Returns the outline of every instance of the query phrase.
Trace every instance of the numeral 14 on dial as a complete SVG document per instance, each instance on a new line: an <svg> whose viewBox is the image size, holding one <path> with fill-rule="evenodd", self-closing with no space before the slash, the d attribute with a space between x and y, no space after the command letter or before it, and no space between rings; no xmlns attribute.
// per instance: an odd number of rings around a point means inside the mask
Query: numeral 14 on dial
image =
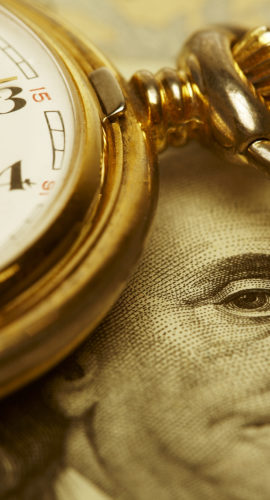
<svg viewBox="0 0 270 500"><path fill-rule="evenodd" d="M9 186L9 190L11 191L16 190L25 190L24 186L26 185L31 187L33 184L30 179L27 179L23 180L22 177L22 163L23 162L19 161L1 171L0 172L0 177L1 177L6 173L10 172L9 181L9 183L5 183L1 184L0 182L0 187L7 186Z"/></svg>

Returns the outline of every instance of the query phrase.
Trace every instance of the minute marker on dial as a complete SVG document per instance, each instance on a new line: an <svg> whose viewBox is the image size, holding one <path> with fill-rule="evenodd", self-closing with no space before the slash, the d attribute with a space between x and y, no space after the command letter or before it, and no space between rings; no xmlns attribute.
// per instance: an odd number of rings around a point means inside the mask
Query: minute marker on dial
<svg viewBox="0 0 270 500"><path fill-rule="evenodd" d="M52 146L53 157L53 161L52 170L61 170L62 166L62 162L65 151L66 143L66 134L64 122L61 111L47 111L44 113L46 119L50 135Z"/></svg>
<svg viewBox="0 0 270 500"><path fill-rule="evenodd" d="M34 69L30 64L26 58L19 52L6 40L2 37L0 37L0 50L2 50L5 55L14 63L24 76L26 79L31 80L37 78L38 76L37 72Z"/></svg>

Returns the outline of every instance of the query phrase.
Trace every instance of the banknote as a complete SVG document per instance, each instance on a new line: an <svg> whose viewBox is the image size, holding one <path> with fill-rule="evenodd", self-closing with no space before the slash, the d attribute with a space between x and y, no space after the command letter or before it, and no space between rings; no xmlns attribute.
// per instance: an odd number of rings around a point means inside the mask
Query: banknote
<svg viewBox="0 0 270 500"><path fill-rule="evenodd" d="M270 342L270 183L257 171L223 161L198 145L191 143L181 150L172 149L161 156L159 202L150 237L138 266L121 297L101 324L79 349L46 376L0 402L0 499L10 500L268 500L270 496L270 366L269 362ZM49 0L42 2L85 31L127 76L140 67L155 69L172 63L183 39L200 26L214 22L255 25L270 20L270 6L268 1L231 0L225 3L212 0L198 0L191 2L168 1L80 0Z"/></svg>

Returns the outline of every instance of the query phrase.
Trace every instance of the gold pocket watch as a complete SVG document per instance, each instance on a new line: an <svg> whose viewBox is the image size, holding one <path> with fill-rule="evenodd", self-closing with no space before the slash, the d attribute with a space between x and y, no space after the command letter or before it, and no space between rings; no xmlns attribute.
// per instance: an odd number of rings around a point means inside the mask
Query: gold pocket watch
<svg viewBox="0 0 270 500"><path fill-rule="evenodd" d="M46 11L21 0L2 0L0 10L0 120L1 142L0 171L0 290L0 397L8 393L46 371L76 347L99 322L119 295L142 249L157 199L157 155L169 145L178 146L185 144L189 138L197 138L235 160L260 167L267 171L270 160L270 75L269 58L270 34L264 27L248 32L227 28L213 28L197 33L188 41L180 55L176 69L165 69L154 75L146 71L137 72L129 82L125 82L109 62L91 45Z"/></svg>

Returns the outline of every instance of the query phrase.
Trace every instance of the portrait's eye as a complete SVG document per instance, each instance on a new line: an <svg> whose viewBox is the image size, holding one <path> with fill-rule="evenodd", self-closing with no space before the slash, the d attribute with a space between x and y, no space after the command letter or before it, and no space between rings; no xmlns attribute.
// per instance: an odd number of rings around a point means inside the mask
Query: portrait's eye
<svg viewBox="0 0 270 500"><path fill-rule="evenodd" d="M232 283L227 286L219 293L215 302L218 307L221 307L234 314L243 316L252 317L270 316L270 284L269 280L242 280L241 281Z"/></svg>
<svg viewBox="0 0 270 500"><path fill-rule="evenodd" d="M252 290L246 290L246 291L238 293L232 296L225 302L226 306L232 308L236 310L238 309L242 311L263 311L268 310L270 314L270 291Z"/></svg>

